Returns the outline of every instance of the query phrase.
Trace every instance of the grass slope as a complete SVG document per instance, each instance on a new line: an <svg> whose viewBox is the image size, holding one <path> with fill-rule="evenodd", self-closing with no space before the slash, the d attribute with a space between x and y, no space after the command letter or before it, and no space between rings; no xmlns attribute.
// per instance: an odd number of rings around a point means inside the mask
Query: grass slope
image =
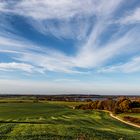
<svg viewBox="0 0 140 140"><path fill-rule="evenodd" d="M124 140L136 140L140 139L140 129L129 126L118 121L110 117L107 112L82 110L74 110L68 107L78 103L56 102L50 102L48 103L1 103L0 106L0 139L3 140L9 139L7 140L43 140L78 140L76 139L83 140L118 140L121 138Z"/></svg>
<svg viewBox="0 0 140 140"><path fill-rule="evenodd" d="M125 117L126 116L134 117L139 118L140 118L140 113L124 113L117 115L121 118Z"/></svg>

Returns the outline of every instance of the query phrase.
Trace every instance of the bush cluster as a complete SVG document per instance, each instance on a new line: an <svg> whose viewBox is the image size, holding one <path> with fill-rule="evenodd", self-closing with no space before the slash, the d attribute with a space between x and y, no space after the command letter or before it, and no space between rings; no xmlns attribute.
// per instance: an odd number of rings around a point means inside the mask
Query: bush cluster
<svg viewBox="0 0 140 140"><path fill-rule="evenodd" d="M140 107L140 102L136 101L131 101L129 98L123 97L121 98L120 98L116 100L110 99L104 100L100 100L92 101L86 104L82 104L75 107L75 109L81 109L85 110L88 109L92 110L95 109L102 110L106 110L114 112L116 114L126 112L132 112L133 107L134 108L136 108Z"/></svg>

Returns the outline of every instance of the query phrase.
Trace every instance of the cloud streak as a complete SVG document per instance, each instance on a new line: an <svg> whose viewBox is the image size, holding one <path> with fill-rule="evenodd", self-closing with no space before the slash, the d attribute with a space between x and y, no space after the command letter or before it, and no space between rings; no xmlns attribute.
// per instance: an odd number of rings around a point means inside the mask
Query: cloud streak
<svg viewBox="0 0 140 140"><path fill-rule="evenodd" d="M133 11L132 11L124 17L119 20L120 23L123 24L129 24L140 23L140 8L137 8Z"/></svg>
<svg viewBox="0 0 140 140"><path fill-rule="evenodd" d="M30 73L33 71L34 67L28 64L21 63L17 63L14 62L10 63L0 63L0 70L5 71L19 70L24 71Z"/></svg>
<svg viewBox="0 0 140 140"><path fill-rule="evenodd" d="M50 33L57 38L62 39L63 37L68 38L77 39L78 41L77 46L78 50L75 55L71 55L69 56L62 52L54 49L43 48L43 46L35 44L35 43L22 37L20 37L15 34L7 32L7 28L12 29L12 27L7 24L2 24L1 28L3 31L0 35L0 53L7 53L11 55L12 61L18 61L18 63L16 62L7 63L7 65L3 63L1 64L5 66L5 70L11 68L12 70L15 64L16 66L15 70L19 69L20 65L24 66L26 65L27 69L22 68L19 70L23 70L27 72L31 72L33 68L40 69L35 72L45 72L49 71L58 72L71 73L75 74L84 72L78 69L80 68L87 69L95 69L99 67L103 67L109 60L115 58L126 51L128 51L128 49L133 43L138 35L138 28L133 28L128 30L121 36L115 35L122 30L121 29L115 34L113 34L109 41L106 44L100 45L102 35L110 26L109 19L110 21L117 10L123 2L122 0L114 1L115 0L110 0L109 4L107 5L104 0L100 0L98 1L94 0L82 1L71 0L67 1L61 0L56 2L56 1L43 0L39 1L35 0L27 1L29 0L25 0L20 2L16 2L13 7L9 8L9 4L3 1L0 5L0 9L1 13L15 15L24 16L29 24L38 31L46 35ZM139 18L139 9L138 9L128 16L125 17L123 23L128 22ZM57 25L49 21L53 20L57 20ZM72 24L72 21L75 21L75 25ZM76 21L74 17L78 17ZM78 40L82 40L80 44ZM91 17L94 19L90 21ZM90 33L87 32L90 30ZM136 50L140 48L138 47ZM85 7L82 6L85 5Z"/></svg>
<svg viewBox="0 0 140 140"><path fill-rule="evenodd" d="M8 79L6 80L0 80L0 90L4 93L44 93L42 94L51 93L94 93L98 94L105 93L103 94L118 93L135 93L139 94L140 88L139 89L140 55L140 42L139 38L140 34L140 14L139 16L140 11L138 5L127 6L127 0L109 0L108 3L104 0L57 0L59 1L53 0L14 0L4 1L4 0L0 2L0 16L1 20L0 25L0 75L1 79ZM138 78L134 76L138 74ZM7 89L7 86L12 88ZM24 77L25 81L22 80Z"/></svg>
<svg viewBox="0 0 140 140"><path fill-rule="evenodd" d="M120 72L123 73L121 72L126 73L131 73L140 72L140 57L134 57L136 58L132 58L129 62L122 64L120 64L108 67L103 68L98 71L98 72L103 73L114 73L118 72L116 73Z"/></svg>

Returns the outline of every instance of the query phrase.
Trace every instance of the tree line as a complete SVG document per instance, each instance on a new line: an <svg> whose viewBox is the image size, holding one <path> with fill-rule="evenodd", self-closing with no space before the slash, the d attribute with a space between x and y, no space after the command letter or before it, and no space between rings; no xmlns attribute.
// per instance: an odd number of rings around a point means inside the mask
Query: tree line
<svg viewBox="0 0 140 140"><path fill-rule="evenodd" d="M111 99L101 100L92 101L86 104L81 104L75 107L75 109L81 109L85 110L89 109L91 110L95 109L102 110L106 110L111 111L116 114L127 112L133 112L135 108L140 108L140 101L132 101L127 97L122 97L120 98L115 100Z"/></svg>

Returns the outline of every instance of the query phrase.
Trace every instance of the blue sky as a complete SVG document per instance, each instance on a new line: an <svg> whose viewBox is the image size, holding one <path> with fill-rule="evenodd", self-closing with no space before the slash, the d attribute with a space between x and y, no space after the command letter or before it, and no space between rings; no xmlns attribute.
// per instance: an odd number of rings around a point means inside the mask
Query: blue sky
<svg viewBox="0 0 140 140"><path fill-rule="evenodd" d="M0 0L0 93L17 94L59 94L70 93L103 94L135 94L140 95L140 38L140 0L107 0L58 0L12 0L8 0L6 1Z"/></svg>

